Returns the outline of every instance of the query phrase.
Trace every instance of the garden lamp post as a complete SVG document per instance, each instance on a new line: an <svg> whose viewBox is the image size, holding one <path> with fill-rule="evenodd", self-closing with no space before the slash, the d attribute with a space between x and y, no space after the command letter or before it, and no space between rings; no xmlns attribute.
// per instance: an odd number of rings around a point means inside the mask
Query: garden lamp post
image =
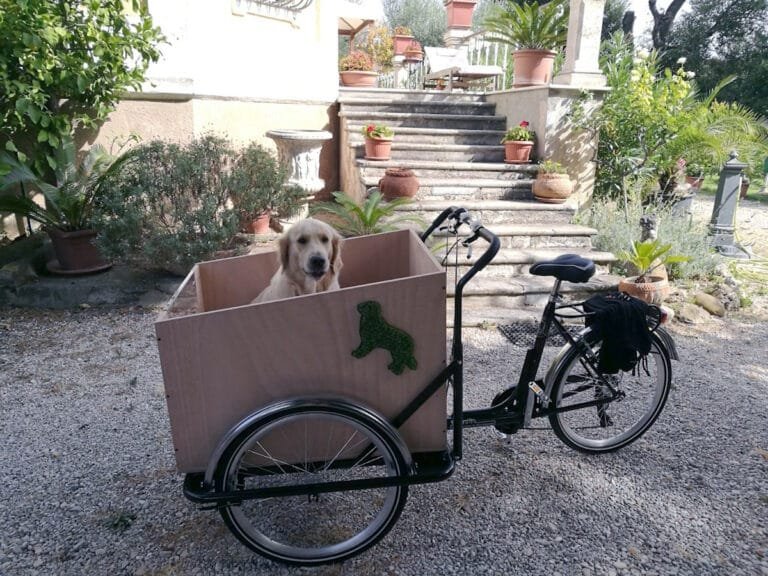
<svg viewBox="0 0 768 576"><path fill-rule="evenodd" d="M729 160L723 166L721 171L710 224L710 232L713 236L715 249L724 256L739 258L750 258L749 253L735 242L735 219L741 185L742 171L748 166L738 160L738 155L736 151L731 151Z"/></svg>

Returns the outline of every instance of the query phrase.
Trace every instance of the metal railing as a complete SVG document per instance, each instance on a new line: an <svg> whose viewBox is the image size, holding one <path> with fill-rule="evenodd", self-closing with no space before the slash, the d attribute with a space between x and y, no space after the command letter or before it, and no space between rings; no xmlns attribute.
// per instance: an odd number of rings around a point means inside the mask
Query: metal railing
<svg viewBox="0 0 768 576"><path fill-rule="evenodd" d="M477 89L486 90L504 90L510 88L512 84L511 46L488 39L486 31L479 31L468 37L467 47L467 60L470 65L495 65L500 67L504 73L495 84L479 84ZM412 63L405 63L379 75L378 88L398 89L421 90L424 84L425 66L424 62L416 62Z"/></svg>

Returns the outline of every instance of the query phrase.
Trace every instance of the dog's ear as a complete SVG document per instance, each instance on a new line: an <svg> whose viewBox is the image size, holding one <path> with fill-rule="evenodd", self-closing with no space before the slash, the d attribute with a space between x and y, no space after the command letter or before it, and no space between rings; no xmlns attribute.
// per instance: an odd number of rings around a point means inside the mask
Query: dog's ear
<svg viewBox="0 0 768 576"><path fill-rule="evenodd" d="M281 236L278 243L279 247L279 257L283 270L288 270L289 265L290 251L290 245L291 241L289 235L290 234L285 234Z"/></svg>
<svg viewBox="0 0 768 576"><path fill-rule="evenodd" d="M341 248L342 238L338 232L334 230L332 237L332 251L330 263L330 268L334 275L338 276L343 265L341 257Z"/></svg>

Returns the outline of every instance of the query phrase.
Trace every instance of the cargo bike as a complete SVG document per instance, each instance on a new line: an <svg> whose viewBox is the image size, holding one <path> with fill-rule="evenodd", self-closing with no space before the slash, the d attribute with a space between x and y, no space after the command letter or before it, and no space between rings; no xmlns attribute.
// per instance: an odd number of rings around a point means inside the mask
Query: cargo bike
<svg viewBox="0 0 768 576"><path fill-rule="evenodd" d="M663 310L650 305L646 313L651 348L631 370L610 374L598 370L602 337L595 325L573 330L572 323L591 314L580 304L562 303L562 282L585 283L595 272L594 262L572 254L531 265L530 274L554 277L554 285L515 385L502 384L487 408L468 410L463 407L462 295L465 287L497 254L501 240L460 207L444 210L420 237L408 230L345 240L341 290L259 304L248 303L268 282L277 265L274 252L198 263L155 324L178 470L185 473L184 494L191 501L219 511L233 535L254 551L273 560L296 565L315 565L342 561L371 547L391 529L403 511L410 485L447 480L462 457L462 436L466 427L488 426L509 435L541 418L547 418L555 434L570 447L586 453L610 452L632 443L651 427L666 403L671 381L671 359L677 359L674 343L662 326ZM446 359L446 261L461 249L469 250L478 239L485 248L462 276L455 274L452 342ZM537 376L549 333L558 334L566 341L542 377ZM438 262L425 244L432 236L446 238L444 262Z"/></svg>

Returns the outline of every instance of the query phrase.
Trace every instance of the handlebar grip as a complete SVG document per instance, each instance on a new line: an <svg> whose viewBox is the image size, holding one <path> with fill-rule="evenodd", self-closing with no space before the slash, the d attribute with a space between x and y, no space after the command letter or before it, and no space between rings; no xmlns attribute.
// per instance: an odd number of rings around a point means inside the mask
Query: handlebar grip
<svg viewBox="0 0 768 576"><path fill-rule="evenodd" d="M452 206L447 208L440 214L435 219L425 232L421 234L420 238L423 242L427 240L434 230L438 228L442 223L450 217L454 217L467 211L463 208Z"/></svg>

